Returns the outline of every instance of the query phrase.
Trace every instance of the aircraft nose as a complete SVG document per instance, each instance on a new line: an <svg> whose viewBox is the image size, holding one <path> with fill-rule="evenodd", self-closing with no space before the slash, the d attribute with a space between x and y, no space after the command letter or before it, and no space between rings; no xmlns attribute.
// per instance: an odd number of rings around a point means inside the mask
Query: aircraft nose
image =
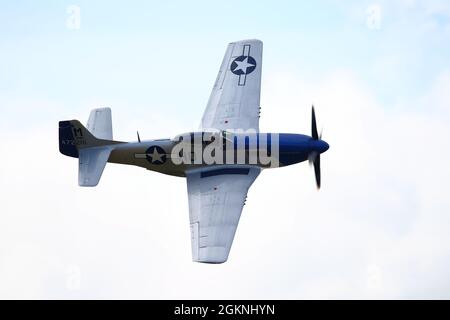
<svg viewBox="0 0 450 320"><path fill-rule="evenodd" d="M318 140L320 141L317 141L317 151L319 151L319 153L323 153L327 151L329 148L329 144L326 142L322 140Z"/></svg>
<svg viewBox="0 0 450 320"><path fill-rule="evenodd" d="M322 147L321 152L326 152L329 148L329 144L327 142L323 141L321 141L322 143Z"/></svg>

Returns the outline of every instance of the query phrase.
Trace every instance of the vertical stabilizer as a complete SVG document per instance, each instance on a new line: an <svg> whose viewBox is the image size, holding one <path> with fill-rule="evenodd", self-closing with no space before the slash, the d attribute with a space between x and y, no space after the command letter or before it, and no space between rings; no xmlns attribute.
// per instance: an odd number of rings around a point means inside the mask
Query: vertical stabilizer
<svg viewBox="0 0 450 320"><path fill-rule="evenodd" d="M80 186L95 186L98 184L111 152L117 144L124 143L112 140L112 134L111 111L109 108L93 109L88 120L88 128L86 128L77 120L59 121L59 149L62 154L72 157L79 158L79 177L78 181Z"/></svg>

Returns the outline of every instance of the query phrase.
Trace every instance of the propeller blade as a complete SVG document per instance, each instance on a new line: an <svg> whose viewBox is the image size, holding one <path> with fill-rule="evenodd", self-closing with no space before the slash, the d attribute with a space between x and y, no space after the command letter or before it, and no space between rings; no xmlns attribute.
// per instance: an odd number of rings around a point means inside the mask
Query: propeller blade
<svg viewBox="0 0 450 320"><path fill-rule="evenodd" d="M316 183L318 189L320 189L321 183L321 178L320 161L320 155L318 155L315 160L314 163L314 167Z"/></svg>
<svg viewBox="0 0 450 320"><path fill-rule="evenodd" d="M314 106L312 106L312 127L311 125L312 133L312 137L314 140L318 140L319 138L318 132L317 129L315 113Z"/></svg>
<svg viewBox="0 0 450 320"><path fill-rule="evenodd" d="M313 165L314 162L318 154L318 153L314 151L312 152L308 155L308 157L309 165Z"/></svg>
<svg viewBox="0 0 450 320"><path fill-rule="evenodd" d="M137 136L139 144L141 141L140 136L138 130L137 132Z"/></svg>

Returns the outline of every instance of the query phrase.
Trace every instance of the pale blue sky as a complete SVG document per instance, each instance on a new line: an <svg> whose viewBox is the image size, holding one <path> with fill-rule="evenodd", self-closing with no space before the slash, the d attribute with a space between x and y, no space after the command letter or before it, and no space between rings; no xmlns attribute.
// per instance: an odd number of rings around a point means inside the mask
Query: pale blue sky
<svg viewBox="0 0 450 320"><path fill-rule="evenodd" d="M371 30L365 25L368 18L366 11L373 1L323 1L314 3L295 1L228 1L224 2L204 1L135 1L126 4L120 1L46 1L42 2L28 1L12 2L2 1L0 39L0 93L3 97L26 96L63 102L70 101L75 105L94 98L123 99L139 105L159 104L179 113L188 110L195 110L197 118L206 102L225 44L234 40L246 38L261 38L265 44L265 72L276 70L287 70L315 81L331 71L338 69L351 69L373 89L378 98L388 106L421 94L429 88L430 82L441 70L449 68L450 43L442 40L442 35L448 33L449 18L446 12L426 13L426 5L404 6L401 1L397 4L378 2L382 10L379 30ZM69 4L77 4L81 9L81 30L66 29L66 9ZM178 94L167 99L164 95L170 95L172 85L176 86ZM177 107L181 101L187 105L184 110ZM432 25L431 30L425 30L427 24Z"/></svg>

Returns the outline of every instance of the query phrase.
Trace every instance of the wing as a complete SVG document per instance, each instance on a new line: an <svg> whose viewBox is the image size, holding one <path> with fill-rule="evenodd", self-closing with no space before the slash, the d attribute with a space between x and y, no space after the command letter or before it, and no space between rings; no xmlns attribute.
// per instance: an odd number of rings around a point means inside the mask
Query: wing
<svg viewBox="0 0 450 320"><path fill-rule="evenodd" d="M201 126L203 130L212 128L221 130L232 129L241 129L245 130L252 129L259 131L260 94L261 86L262 50L264 44L259 40L244 40L229 44L224 57L205 111L203 115Z"/></svg>
<svg viewBox="0 0 450 320"><path fill-rule="evenodd" d="M189 202L191 237L192 253L193 261L207 263L222 263L226 261L229 253L249 188L262 170L256 167L231 165L233 166L216 166L198 169L187 172L187 182Z"/></svg>

